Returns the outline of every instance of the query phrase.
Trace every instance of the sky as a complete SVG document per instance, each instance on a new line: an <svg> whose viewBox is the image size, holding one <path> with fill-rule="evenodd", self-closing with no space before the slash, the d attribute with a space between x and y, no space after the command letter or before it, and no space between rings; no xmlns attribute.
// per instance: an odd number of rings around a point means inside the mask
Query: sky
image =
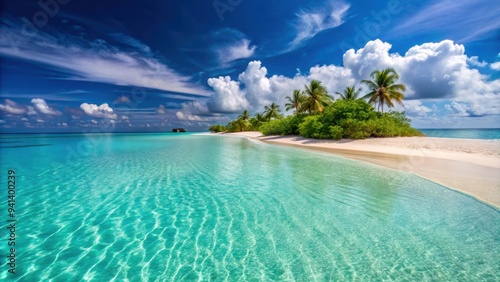
<svg viewBox="0 0 500 282"><path fill-rule="evenodd" d="M78 0L7 0L0 3L0 132L123 132L170 131L177 126L192 131L206 131L212 124L225 124L246 109L252 114L262 112L265 105L275 102L284 110L285 97L317 78L337 100L345 87L354 85L368 91L359 81L370 78L371 71L392 67L400 74L400 82L407 86L404 104L392 110L405 111L415 128L499 128L500 122L500 3L489 0L453 1L449 0L331 1L292 0L284 1L239 0L175 1L145 0L141 1L111 0L94 3Z"/></svg>

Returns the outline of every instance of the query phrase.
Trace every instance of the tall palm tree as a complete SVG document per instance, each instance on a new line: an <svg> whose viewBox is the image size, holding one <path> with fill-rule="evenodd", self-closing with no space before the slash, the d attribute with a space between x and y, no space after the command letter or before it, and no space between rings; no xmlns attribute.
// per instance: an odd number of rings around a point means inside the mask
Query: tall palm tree
<svg viewBox="0 0 500 282"><path fill-rule="evenodd" d="M340 95L342 100L354 100L358 99L359 92L362 90L359 88L356 90L354 86L349 86L344 89L343 93L336 92L336 94Z"/></svg>
<svg viewBox="0 0 500 282"><path fill-rule="evenodd" d="M278 105L273 102L273 103L267 106L265 106L264 116L267 120L276 119L280 117L281 115L281 110L279 109L279 105Z"/></svg>
<svg viewBox="0 0 500 282"><path fill-rule="evenodd" d="M402 92L406 90L406 86L403 84L395 84L399 78L399 76L396 71L392 68L387 68L381 71L377 70L372 72L370 76L372 77L373 81L367 80L361 80L365 84L372 90L362 98L369 98L369 103L378 103L378 109L383 112L383 108L385 103L388 107L394 107L392 100L394 100L399 104L403 105L402 100L404 96Z"/></svg>
<svg viewBox="0 0 500 282"><path fill-rule="evenodd" d="M292 97L288 96L286 98L290 102L285 104L286 110L287 111L293 109L295 109L295 113L297 113L300 111L300 107L303 102L304 102L305 98L305 96L302 91L298 90L294 90L293 92L293 96Z"/></svg>
<svg viewBox="0 0 500 282"><path fill-rule="evenodd" d="M238 119L247 120L251 119L250 118L250 115L248 111L249 110L244 110L242 114L238 116Z"/></svg>
<svg viewBox="0 0 500 282"><path fill-rule="evenodd" d="M333 99L327 92L325 87L321 85L321 82L317 80L312 80L309 85L305 85L305 90L304 92L306 97L301 105L301 111L306 111L310 113L315 112L323 112L325 106L331 103Z"/></svg>

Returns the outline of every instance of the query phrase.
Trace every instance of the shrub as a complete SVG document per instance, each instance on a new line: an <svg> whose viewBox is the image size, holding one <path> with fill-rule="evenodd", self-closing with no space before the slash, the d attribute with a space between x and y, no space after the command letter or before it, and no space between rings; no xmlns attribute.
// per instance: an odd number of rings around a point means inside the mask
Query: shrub
<svg viewBox="0 0 500 282"><path fill-rule="evenodd" d="M263 123L259 128L260 132L266 135L299 135L299 124L305 119L305 115L300 114L298 115L292 115L282 119L278 119Z"/></svg>
<svg viewBox="0 0 500 282"><path fill-rule="evenodd" d="M330 126L330 132L332 139L338 140L342 138L343 130L343 128L339 126L335 125L336 126Z"/></svg>
<svg viewBox="0 0 500 282"><path fill-rule="evenodd" d="M223 132L227 131L227 130L226 126L222 125L214 125L209 128L209 130L212 132Z"/></svg>
<svg viewBox="0 0 500 282"><path fill-rule="evenodd" d="M326 107L322 114L312 115L308 116L303 114L289 116L283 119L274 120L261 125L259 129L264 135L300 135L307 138L328 139L339 139L343 138L356 139L361 139L371 137L419 136L423 135L419 131L411 127L410 120L405 116L404 112L395 112L381 113L374 110L373 106L362 100L338 100Z"/></svg>
<svg viewBox="0 0 500 282"><path fill-rule="evenodd" d="M284 119L277 119L267 122L263 123L259 128L260 132L264 135L284 135L285 133L286 123Z"/></svg>

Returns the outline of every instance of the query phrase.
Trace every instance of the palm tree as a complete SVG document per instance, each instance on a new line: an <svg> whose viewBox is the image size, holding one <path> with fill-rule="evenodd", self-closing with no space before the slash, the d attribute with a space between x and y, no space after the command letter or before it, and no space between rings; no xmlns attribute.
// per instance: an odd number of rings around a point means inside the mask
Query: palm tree
<svg viewBox="0 0 500 282"><path fill-rule="evenodd" d="M378 103L378 109L383 112L383 107L385 103L389 107L394 107L392 100L394 100L399 104L403 105L402 100L404 96L402 92L406 90L406 86L403 84L396 84L396 81L400 78L396 71L392 68L387 68L381 71L376 70L372 72L370 76L374 79L373 81L367 80L362 80L362 83L366 84L372 91L362 98L369 98L369 103Z"/></svg>
<svg viewBox="0 0 500 282"><path fill-rule="evenodd" d="M301 105L301 111L306 111L310 113L315 112L323 112L325 106L331 103L333 99L327 92L325 87L321 85L321 82L317 80L312 80L309 86L305 84L305 92L304 92L306 96L303 103Z"/></svg>
<svg viewBox="0 0 500 282"><path fill-rule="evenodd" d="M231 121L228 125L229 128L236 128L238 132L239 131L243 131L247 129L249 125L249 121L238 118L238 119Z"/></svg>
<svg viewBox="0 0 500 282"><path fill-rule="evenodd" d="M266 119L262 114L258 113L257 112L256 116L250 119L250 122L254 128L254 129L258 129L261 124L266 121Z"/></svg>
<svg viewBox="0 0 500 282"><path fill-rule="evenodd" d="M250 115L248 111L249 110L244 110L242 114L239 117L238 115L238 119L247 120L251 119L250 118Z"/></svg>
<svg viewBox="0 0 500 282"><path fill-rule="evenodd" d="M281 117L281 110L279 109L279 105L278 105L273 102L273 103L267 106L265 106L264 116L267 120L276 119L280 117Z"/></svg>
<svg viewBox="0 0 500 282"><path fill-rule="evenodd" d="M354 100L358 99L359 92L362 90L359 88L356 90L354 86L347 86L343 92L343 93L336 92L336 94L340 95L342 100Z"/></svg>
<svg viewBox="0 0 500 282"><path fill-rule="evenodd" d="M288 96L285 98L288 99L289 103L285 104L286 110L287 111L293 109L295 109L295 113L297 113L300 111L300 107L303 102L304 102L305 98L305 96L303 92L299 90L295 90L293 91L293 95L292 97Z"/></svg>

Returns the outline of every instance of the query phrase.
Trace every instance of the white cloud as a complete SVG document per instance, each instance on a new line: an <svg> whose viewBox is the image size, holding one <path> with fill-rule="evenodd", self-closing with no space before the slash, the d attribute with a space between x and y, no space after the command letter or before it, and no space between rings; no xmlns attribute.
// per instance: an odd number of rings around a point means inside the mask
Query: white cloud
<svg viewBox="0 0 500 282"><path fill-rule="evenodd" d="M448 110L454 112L455 115L460 116L469 116L469 111L468 106L467 104L454 101L453 100L450 104L446 104L444 108Z"/></svg>
<svg viewBox="0 0 500 282"><path fill-rule="evenodd" d="M484 67L488 65L488 63L484 61L480 62L478 56L470 56L472 57L468 57L467 60L468 63L473 66Z"/></svg>
<svg viewBox="0 0 500 282"><path fill-rule="evenodd" d="M433 112L436 109L432 109L422 104L423 103L419 100L405 100L404 103L404 107L401 106L397 104L395 104L395 110L398 111L403 111L409 116L415 116L424 117Z"/></svg>
<svg viewBox="0 0 500 282"><path fill-rule="evenodd" d="M344 23L344 18L350 6L349 4L342 2L332 2L329 7L322 7L320 9L309 11L302 11L297 14L297 20L296 27L297 31L295 39L291 43L292 47L300 45L304 41L314 37L317 34L325 30L337 27Z"/></svg>
<svg viewBox="0 0 500 282"><path fill-rule="evenodd" d="M80 107L86 114L93 117L102 118L106 118L113 119L117 118L117 116L109 106L107 103L101 104L103 105L98 106L95 104L81 103Z"/></svg>
<svg viewBox="0 0 500 282"><path fill-rule="evenodd" d="M211 96L207 104L209 108L212 112L227 113L231 113L238 112L245 109L249 106L249 103L244 96L244 95L240 90L240 86L238 82L232 81L230 77L226 75L226 77L213 78L209 78L208 81L209 86L212 87L215 93Z"/></svg>
<svg viewBox="0 0 500 282"><path fill-rule="evenodd" d="M456 110L458 114L471 116L494 115L500 114L500 79L490 80L476 69L469 67L470 62L476 60L466 56L464 46L448 40L436 43L426 43L412 47L403 56L396 53L390 53L391 44L376 40L368 42L363 48L358 50L350 49L343 55L344 66L329 65L311 67L308 74L298 74L292 78L279 75L267 76L267 69L261 65L261 61L254 61L249 63L246 70L239 75L237 81L233 81L229 77L209 78L209 85L214 88L215 93L209 100L208 105L211 112L239 112L245 109L261 112L264 105L275 102L283 107L285 102L284 98L292 93L294 89L303 89L305 84L314 79L320 80L330 93L341 92L345 87L358 83L363 79L370 79L370 73L374 70L394 67L400 75L400 82L407 86L406 97L404 101L405 107L397 110L404 110L411 116L422 117L435 112L421 101L432 99L447 101L452 98L457 103L447 107Z"/></svg>
<svg viewBox="0 0 500 282"><path fill-rule="evenodd" d="M491 69L494 70L500 70L500 62L494 62L496 63L491 63L490 66Z"/></svg>
<svg viewBox="0 0 500 282"><path fill-rule="evenodd" d="M131 103L130 99L126 96L121 96L119 97L115 100L113 102L118 104L123 103L121 104L126 104Z"/></svg>
<svg viewBox="0 0 500 282"><path fill-rule="evenodd" d="M202 101L190 101L182 104L182 109L175 114L177 119L187 121L213 121L218 120L218 121L228 119L223 115L210 112L207 103Z"/></svg>
<svg viewBox="0 0 500 282"><path fill-rule="evenodd" d="M248 58L254 55L255 50L257 46L250 46L251 42L247 39L241 39L241 40L231 45L223 47L218 50L218 56L221 63L225 64L239 59Z"/></svg>
<svg viewBox="0 0 500 282"><path fill-rule="evenodd" d="M83 41L79 39L65 36L63 40L59 40L57 35L50 35L39 31L36 37L31 40L26 40L21 29L21 23L14 27L2 26L0 33L9 35L0 37L0 54L6 56L47 65L58 69L67 73L68 79L106 83L124 86L135 86L182 93L186 93L204 96L210 95L204 88L190 82L191 77L180 74L154 57L154 54L143 49L135 51L124 51L101 40L96 40L92 42ZM13 46L14 41L18 46Z"/></svg>
<svg viewBox="0 0 500 282"><path fill-rule="evenodd" d="M36 115L37 113L33 107L31 106L27 106L28 110L27 114L31 116L32 115Z"/></svg>
<svg viewBox="0 0 500 282"><path fill-rule="evenodd" d="M412 47L402 56L396 53L389 53L391 45L377 39L366 44L364 48L357 50L348 50L344 55L344 67L349 68L357 81L368 78L372 70L394 67L400 75L402 83L406 84L408 88L405 96L409 99L455 98L468 100L472 96L490 97L499 95L500 91L498 87L499 80L489 81L487 76L483 75L476 69L467 67L469 59L465 54L464 45L456 44L449 40L445 40L437 43L426 43Z"/></svg>
<svg viewBox="0 0 500 282"><path fill-rule="evenodd" d="M253 61L248 63L246 70L239 75L238 79L245 87L245 96L251 105L255 106L261 104L269 104L273 100L272 97L270 81L267 77L267 69L261 66L261 61Z"/></svg>
<svg viewBox="0 0 500 282"><path fill-rule="evenodd" d="M267 76L267 69L263 67L260 61L252 61L248 65L245 71L238 76L238 81L234 81L227 77L224 78L224 86L230 85L233 87L224 87L225 95L210 96L209 105L210 110L216 112L239 112L245 109L255 112L263 110L264 106L274 102L282 106L282 111L285 103L285 97L292 95L294 89L303 89L305 84L309 83L312 79L319 79L327 89L332 94L354 83L350 70L340 67L334 66L315 66L310 69L309 75L297 75L291 78L280 75ZM231 99L232 103L228 104L223 97L238 97L238 99ZM222 91L214 89L217 93Z"/></svg>
<svg viewBox="0 0 500 282"><path fill-rule="evenodd" d="M20 106L15 102L11 100L7 99L6 98L4 104L0 104L0 110L5 112L9 114L16 114L14 115L24 114L26 111L26 109Z"/></svg>
<svg viewBox="0 0 500 282"><path fill-rule="evenodd" d="M47 115L61 115L61 112L48 106L48 105L45 100L44 100L40 98L35 98L31 100L31 102L34 106L35 109L40 113Z"/></svg>
<svg viewBox="0 0 500 282"><path fill-rule="evenodd" d="M206 121L210 120L208 118L204 118L196 115L188 114L184 113L180 111L179 111L177 112L176 113L176 118L180 120L187 121Z"/></svg>
<svg viewBox="0 0 500 282"><path fill-rule="evenodd" d="M165 106L164 105L160 105L157 109L157 113L160 114L165 114L166 112Z"/></svg>

